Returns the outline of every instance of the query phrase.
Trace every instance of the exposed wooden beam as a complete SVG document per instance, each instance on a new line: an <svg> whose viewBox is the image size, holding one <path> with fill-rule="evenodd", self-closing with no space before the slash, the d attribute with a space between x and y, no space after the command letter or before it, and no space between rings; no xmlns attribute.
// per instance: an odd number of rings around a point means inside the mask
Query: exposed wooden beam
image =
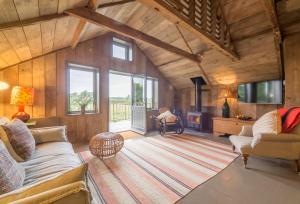
<svg viewBox="0 0 300 204"><path fill-rule="evenodd" d="M74 49L76 47L80 40L81 35L83 32L85 26L87 22L85 20L81 19L80 20L73 35L73 37L71 43L71 47Z"/></svg>
<svg viewBox="0 0 300 204"><path fill-rule="evenodd" d="M279 66L279 71L281 78L283 74L283 72L281 54L282 35L281 34L280 27L277 15L275 1L273 0L262 0L261 2L268 17L272 25L274 36L274 40L276 51L277 59Z"/></svg>
<svg viewBox="0 0 300 204"><path fill-rule="evenodd" d="M11 22L0 24L0 30L11 29L9 28L17 27L21 27L34 24L43 22L68 16L67 14L63 13L59 14L53 14L36 17L24 20Z"/></svg>
<svg viewBox="0 0 300 204"><path fill-rule="evenodd" d="M134 2L136 0L123 0L119 1L113 2L101 4L98 6L98 9L109 7L112 7L113 6L125 4L130 2Z"/></svg>
<svg viewBox="0 0 300 204"><path fill-rule="evenodd" d="M74 33L73 36L71 43L71 47L74 49L77 45L80 40L81 35L82 35L86 24L87 24L86 20L82 19L81 19L78 24ZM97 9L97 0L89 0L87 7L91 10L94 11Z"/></svg>
<svg viewBox="0 0 300 204"><path fill-rule="evenodd" d="M204 69L201 64L201 62L197 62L197 65L201 71L204 78L208 86L212 85L211 84L211 83ZM177 24L176 27L181 37L185 43L187 47L193 55L193 51L191 47L185 37L182 32L178 26Z"/></svg>
<svg viewBox="0 0 300 204"><path fill-rule="evenodd" d="M163 0L135 0L155 10L165 17L170 21L183 27L188 30L188 31L193 33L199 38L208 44L217 49L227 56L233 59L238 60L239 58L238 54L233 50L224 46L218 42L216 40L193 24L193 22L186 18L182 17L181 13L180 15L180 10L173 8Z"/></svg>
<svg viewBox="0 0 300 204"><path fill-rule="evenodd" d="M160 48L188 59L195 62L199 62L197 55L192 54L185 51L169 44L157 39L138 30L132 28L126 25L116 21L101 14L92 11L86 8L82 7L83 8L71 9L66 11L69 15L74 16L87 21L94 24L105 27L109 30L115 32L133 39L136 40L142 41L153 46Z"/></svg>
<svg viewBox="0 0 300 204"><path fill-rule="evenodd" d="M175 63L176 63L182 60L182 58L177 59L173 60L166 62L165 62L161 64L157 65L157 67L161 67Z"/></svg>

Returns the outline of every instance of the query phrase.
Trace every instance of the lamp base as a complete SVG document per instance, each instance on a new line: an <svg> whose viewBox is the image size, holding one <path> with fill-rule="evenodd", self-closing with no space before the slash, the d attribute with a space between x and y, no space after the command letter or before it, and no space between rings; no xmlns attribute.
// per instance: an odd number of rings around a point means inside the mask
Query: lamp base
<svg viewBox="0 0 300 204"><path fill-rule="evenodd" d="M225 118L229 118L230 116L230 108L228 103L227 102L227 98L225 98L225 101L222 108L222 117Z"/></svg>
<svg viewBox="0 0 300 204"><path fill-rule="evenodd" d="M16 113L12 116L12 119L15 119L16 118L24 122L25 123L30 119L30 115L27 113L23 111L20 112L20 111Z"/></svg>

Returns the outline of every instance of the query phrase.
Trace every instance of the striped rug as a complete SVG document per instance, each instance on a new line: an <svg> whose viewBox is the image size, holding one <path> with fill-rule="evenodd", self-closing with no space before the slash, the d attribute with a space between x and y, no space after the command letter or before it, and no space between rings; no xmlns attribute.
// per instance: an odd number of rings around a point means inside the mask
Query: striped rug
<svg viewBox="0 0 300 204"><path fill-rule="evenodd" d="M203 183L217 174L229 165L238 155L232 152L231 146L218 143L205 139L184 134L185 135L172 135L163 137L158 136L126 141L123 149L119 152L115 158L107 159L103 161L91 155L89 151L79 153L82 160L89 163L89 186L96 203L129 203L162 203L166 204L170 203L174 203L187 194L194 188Z"/></svg>

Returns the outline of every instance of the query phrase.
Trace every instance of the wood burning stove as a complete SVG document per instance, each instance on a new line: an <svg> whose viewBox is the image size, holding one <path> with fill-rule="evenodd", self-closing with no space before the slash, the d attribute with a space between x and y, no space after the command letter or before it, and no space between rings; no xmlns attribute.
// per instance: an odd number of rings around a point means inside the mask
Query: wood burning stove
<svg viewBox="0 0 300 204"><path fill-rule="evenodd" d="M202 130L206 130L208 129L208 125L209 115L207 112L203 111L202 110L202 86L205 85L206 85L206 83L202 77L194 77L196 78L191 78L195 86L195 107L194 111L191 111L187 113L187 125L189 128L193 128L199 131Z"/></svg>

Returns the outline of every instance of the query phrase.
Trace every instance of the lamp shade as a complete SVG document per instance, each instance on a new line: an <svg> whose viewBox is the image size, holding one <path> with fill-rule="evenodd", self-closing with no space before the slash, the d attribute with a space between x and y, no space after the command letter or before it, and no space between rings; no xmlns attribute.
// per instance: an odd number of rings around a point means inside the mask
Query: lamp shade
<svg viewBox="0 0 300 204"><path fill-rule="evenodd" d="M14 86L11 93L11 99L10 104L17 105L25 106L26 105L33 105L34 95L34 90L33 88L29 88L18 86Z"/></svg>
<svg viewBox="0 0 300 204"><path fill-rule="evenodd" d="M234 98L234 94L232 89L229 87L222 89L219 95L219 98Z"/></svg>
<svg viewBox="0 0 300 204"><path fill-rule="evenodd" d="M6 82L0 81L0 90L4 90L8 88L9 88L9 86Z"/></svg>

